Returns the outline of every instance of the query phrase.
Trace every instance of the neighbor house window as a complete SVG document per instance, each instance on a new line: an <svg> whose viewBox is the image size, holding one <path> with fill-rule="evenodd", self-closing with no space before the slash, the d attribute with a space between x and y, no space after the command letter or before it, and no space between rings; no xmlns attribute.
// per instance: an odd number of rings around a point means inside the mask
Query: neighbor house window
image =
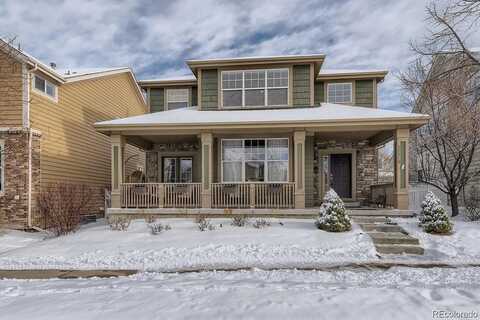
<svg viewBox="0 0 480 320"><path fill-rule="evenodd" d="M37 75L34 75L34 86L35 90L36 90L42 94L47 96L53 99L57 99L57 86L53 84L47 80Z"/></svg>
<svg viewBox="0 0 480 320"><path fill-rule="evenodd" d="M271 139L222 139L222 176L223 182L288 182L289 143L287 138L273 138Z"/></svg>
<svg viewBox="0 0 480 320"><path fill-rule="evenodd" d="M192 158L182 157L183 158L171 157L164 157L163 160L163 183L191 183L193 178L192 171L192 165L193 163Z"/></svg>
<svg viewBox="0 0 480 320"><path fill-rule="evenodd" d="M328 102L331 103L352 103L352 83L329 83L327 86L327 92Z"/></svg>
<svg viewBox="0 0 480 320"><path fill-rule="evenodd" d="M4 188L5 180L5 167L4 146L4 142L2 141L0 141L0 193L4 192L5 186Z"/></svg>
<svg viewBox="0 0 480 320"><path fill-rule="evenodd" d="M188 89L167 89L167 109L170 110L178 109L183 108L187 108L188 106L188 97L189 99Z"/></svg>
<svg viewBox="0 0 480 320"><path fill-rule="evenodd" d="M284 106L288 105L288 80L289 74L288 69L268 69L264 70L228 71L222 71L222 103L224 107L253 107L276 106Z"/></svg>

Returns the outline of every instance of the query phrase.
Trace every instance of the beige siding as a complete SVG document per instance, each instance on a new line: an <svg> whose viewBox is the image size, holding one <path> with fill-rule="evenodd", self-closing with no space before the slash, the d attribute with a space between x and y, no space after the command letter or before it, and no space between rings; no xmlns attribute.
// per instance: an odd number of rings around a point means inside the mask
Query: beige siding
<svg viewBox="0 0 480 320"><path fill-rule="evenodd" d="M23 92L22 88L23 86L22 65L4 52L0 51L0 127L21 127L23 122Z"/></svg>
<svg viewBox="0 0 480 320"><path fill-rule="evenodd" d="M82 81L63 85L58 88L58 104L32 90L31 101L31 123L33 128L42 131L41 150L41 184L64 181L89 184L93 186L110 186L111 147L110 138L95 131L93 124L98 121L131 116L145 113L145 107L137 94L133 81L127 73ZM137 163L133 161L126 166L126 171L131 171L134 166L141 165L144 158L140 156ZM126 147L125 153L130 156L133 151L132 147Z"/></svg>
<svg viewBox="0 0 480 320"><path fill-rule="evenodd" d="M314 136L307 136L305 143L305 203L306 207L313 207L317 196L315 191L314 182L314 175L315 177L314 168Z"/></svg>

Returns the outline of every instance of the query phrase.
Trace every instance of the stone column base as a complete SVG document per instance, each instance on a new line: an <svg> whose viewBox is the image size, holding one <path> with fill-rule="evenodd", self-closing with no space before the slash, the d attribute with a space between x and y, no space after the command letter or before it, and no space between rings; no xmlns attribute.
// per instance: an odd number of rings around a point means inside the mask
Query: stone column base
<svg viewBox="0 0 480 320"><path fill-rule="evenodd" d="M209 192L202 192L201 199L201 207L204 208L211 208L211 193Z"/></svg>
<svg viewBox="0 0 480 320"><path fill-rule="evenodd" d="M394 192L394 205L396 209L404 210L408 210L409 208L409 201L408 192Z"/></svg>
<svg viewBox="0 0 480 320"><path fill-rule="evenodd" d="M295 209L304 209L305 207L305 193L295 193Z"/></svg>
<svg viewBox="0 0 480 320"><path fill-rule="evenodd" d="M114 208L121 208L121 206L120 193L118 192L112 192L111 195L111 207Z"/></svg>

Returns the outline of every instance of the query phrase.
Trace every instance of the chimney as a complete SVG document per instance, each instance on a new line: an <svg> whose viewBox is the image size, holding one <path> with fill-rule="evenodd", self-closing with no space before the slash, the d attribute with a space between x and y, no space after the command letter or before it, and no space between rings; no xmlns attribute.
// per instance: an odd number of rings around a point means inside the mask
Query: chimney
<svg viewBox="0 0 480 320"><path fill-rule="evenodd" d="M57 66L55 62L50 62L50 66L52 69L56 69Z"/></svg>

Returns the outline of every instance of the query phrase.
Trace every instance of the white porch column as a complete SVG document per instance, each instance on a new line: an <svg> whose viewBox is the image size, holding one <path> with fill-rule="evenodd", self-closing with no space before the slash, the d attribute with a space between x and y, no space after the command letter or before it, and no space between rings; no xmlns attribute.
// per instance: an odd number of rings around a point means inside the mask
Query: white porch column
<svg viewBox="0 0 480 320"><path fill-rule="evenodd" d="M294 163L295 185L295 208L305 208L305 143L306 131L294 131Z"/></svg>
<svg viewBox="0 0 480 320"><path fill-rule="evenodd" d="M395 168L394 172L395 174L394 185L394 204L395 208L405 210L409 209L409 203L408 190L409 186L408 171L408 163L409 155L408 157L409 143L409 129L395 129L394 142Z"/></svg>
<svg viewBox="0 0 480 320"><path fill-rule="evenodd" d="M202 198L201 200L202 208L211 208L211 187L213 172L213 137L211 133L202 133L201 136L202 167Z"/></svg>
<svg viewBox="0 0 480 320"><path fill-rule="evenodd" d="M120 135L112 135L111 138L111 185L112 189L111 196L111 204L112 208L121 208L121 199L120 195L121 191L121 185L123 182L123 153L124 149L125 141L124 137Z"/></svg>

